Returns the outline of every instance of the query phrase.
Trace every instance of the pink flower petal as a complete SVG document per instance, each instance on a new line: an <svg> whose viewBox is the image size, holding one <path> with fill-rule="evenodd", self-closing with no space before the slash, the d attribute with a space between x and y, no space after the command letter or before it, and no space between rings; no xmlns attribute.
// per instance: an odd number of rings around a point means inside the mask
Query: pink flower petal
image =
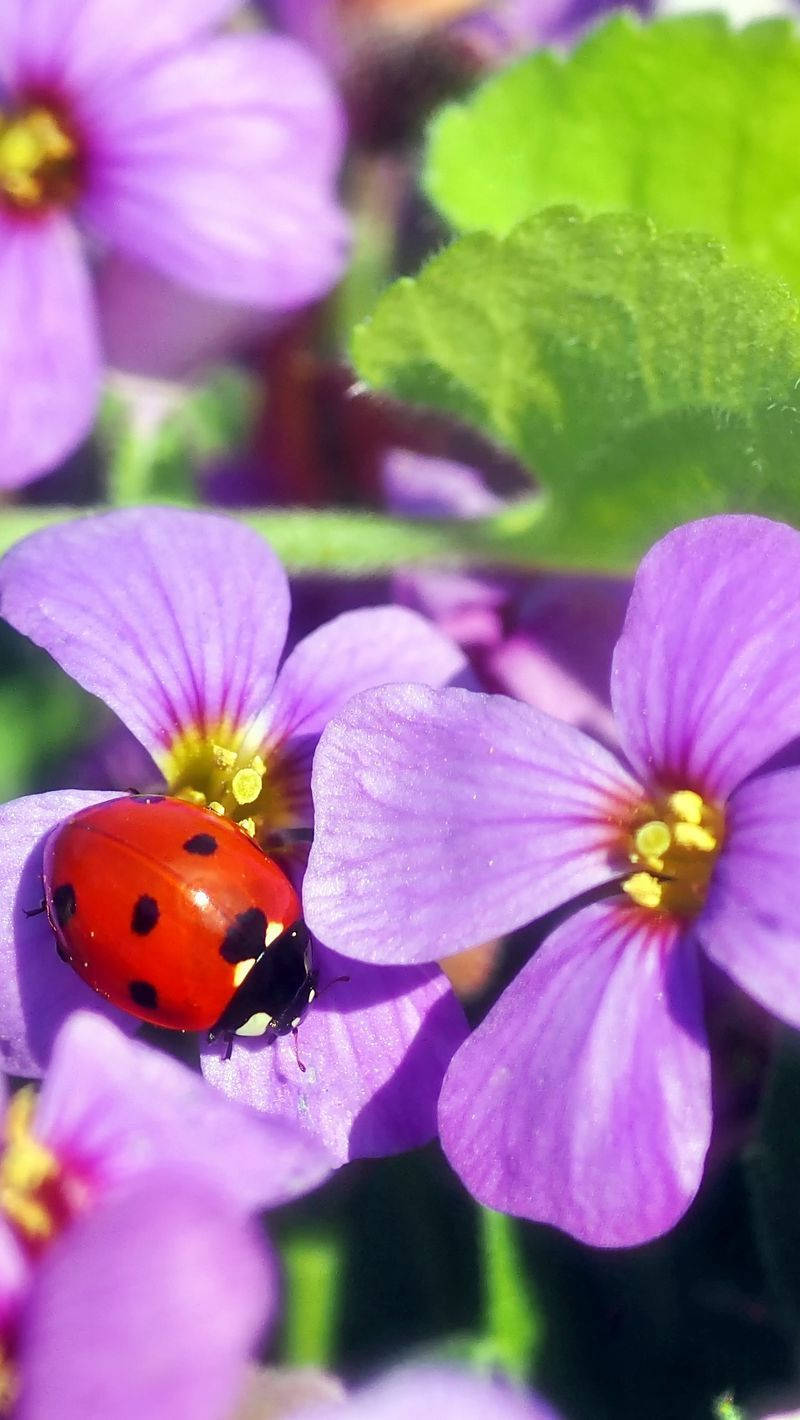
<svg viewBox="0 0 800 1420"><path fill-rule="evenodd" d="M490 1207L554 1225L595 1246L634 1246L667 1231L684 1213L697 1190L710 1137L711 1107L709 1056L704 1033L697 953L674 925L615 903L602 903L582 910L561 926L531 960L452 1061L440 1099L440 1138L451 1164L475 1197Z"/></svg>
<svg viewBox="0 0 800 1420"><path fill-rule="evenodd" d="M196 728L213 732L223 721L242 729L266 703L286 634L289 598L285 572L266 543L256 533L225 517L186 511L148 508L119 511L44 530L16 545L0 563L0 611L10 623L48 651L70 675L112 708L161 765L180 733Z"/></svg>
<svg viewBox="0 0 800 1420"><path fill-rule="evenodd" d="M391 1372L342 1402L318 1405L303 1411L297 1420L420 1420L421 1416L434 1415L440 1420L556 1420L555 1413L538 1398L518 1389L502 1378L462 1371L446 1365L428 1366L416 1364Z"/></svg>
<svg viewBox="0 0 800 1420"><path fill-rule="evenodd" d="M118 82L121 73L176 46L184 44L218 24L241 7L241 0L169 0L169 4L141 4L139 0L4 0L0 12L0 71L7 80L61 81L59 87L83 89L87 84L95 87Z"/></svg>
<svg viewBox="0 0 800 1420"><path fill-rule="evenodd" d="M727 806L726 842L715 868L708 900L696 924L697 935L709 956L752 997L781 1019L800 1028L800 974L797 967L800 948L800 895L798 891L797 825L800 820L800 768L775 772L751 780L735 791Z"/></svg>
<svg viewBox="0 0 800 1420"><path fill-rule="evenodd" d="M218 1420L230 1414L246 1378L246 1363L278 1301L275 1268L256 1229L246 1225L233 1203L185 1169L156 1169L73 1224L46 1253L35 1274L34 1285L22 1320L19 1360L22 1390L14 1409L15 1420L87 1420L90 1416L121 1420Z"/></svg>
<svg viewBox="0 0 800 1420"><path fill-rule="evenodd" d="M451 689L396 686L361 693L323 732L314 762L315 837L302 893L308 925L329 947L360 960L409 964L435 960L517 928L572 897L615 877L609 852L617 833L613 816L625 812L637 788L609 752L578 731L513 700Z"/></svg>
<svg viewBox="0 0 800 1420"><path fill-rule="evenodd" d="M298 1051L306 1072L299 1070L293 1040L284 1036L273 1043L236 1041L230 1062L223 1061L218 1050L204 1049L202 1060L205 1077L228 1094L268 1114L289 1120L323 1141L337 1161L394 1154L427 1142L436 1134L436 1104L447 1064L467 1033L464 1015L443 974L434 968L377 968L342 959L317 947L323 995L305 1017L299 1030ZM325 991L325 984L344 974L350 978Z"/></svg>
<svg viewBox="0 0 800 1420"><path fill-rule="evenodd" d="M621 742L635 769L648 780L659 778L721 798L800 732L800 601L795 591L800 583L800 533L783 524L752 516L718 516L680 527L657 543L645 557L637 573L623 632L613 659L612 699Z"/></svg>
<svg viewBox="0 0 800 1420"><path fill-rule="evenodd" d="M250 34L219 38L126 77L126 84L105 92L102 110L96 106L91 119L94 142L92 180L83 208L86 218L113 246L152 265L179 282L221 299L283 310L320 295L338 278L347 255L348 227L332 188L342 148L342 122L335 94L315 61L291 41L272 36Z"/></svg>
<svg viewBox="0 0 800 1420"><path fill-rule="evenodd" d="M26 917L26 912L36 909L42 901L42 858L44 842L50 831L72 812L117 796L108 793L68 790L24 798L0 806L0 1030L0 1064L7 1072L35 1077L41 1074L48 1061L57 1030L72 1011L92 1007L134 1030L138 1022L115 1011L85 985L57 955L54 937L45 914Z"/></svg>
<svg viewBox="0 0 800 1420"><path fill-rule="evenodd" d="M89 433L98 401L101 367L94 302L87 268L74 227L65 217L52 216L40 221L13 219L0 209L0 386L3 392L0 408L1 430L0 487L11 488L24 485L62 460Z"/></svg>
<svg viewBox="0 0 800 1420"><path fill-rule="evenodd" d="M99 1187L113 1186L161 1164L183 1164L249 1211L276 1206L315 1188L331 1170L332 1162L321 1145L280 1119L266 1119L210 1090L202 1078L174 1060L140 1042L129 1041L109 1023L84 1011L71 1016L56 1040L49 1072L36 1109L36 1135L62 1159L70 1162Z"/></svg>

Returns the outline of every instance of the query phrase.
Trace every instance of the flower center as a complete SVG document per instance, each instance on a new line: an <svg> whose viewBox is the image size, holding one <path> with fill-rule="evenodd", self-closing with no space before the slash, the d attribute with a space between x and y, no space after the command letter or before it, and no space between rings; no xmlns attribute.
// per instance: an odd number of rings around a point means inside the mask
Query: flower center
<svg viewBox="0 0 800 1420"><path fill-rule="evenodd" d="M680 789L663 798L642 806L631 824L624 845L626 856L636 870L622 882L623 891L639 906L681 917L692 917L704 906L714 865L724 840L725 825L723 811L716 805L708 803L694 790Z"/></svg>
<svg viewBox="0 0 800 1420"><path fill-rule="evenodd" d="M31 1132L36 1096L32 1086L25 1086L15 1094L8 1105L5 1118L3 1151L0 1157L0 1206L27 1252L37 1254L85 1204L87 1195L86 1185L66 1171L56 1156L36 1139ZM3 1364L0 1349L0 1403L3 1395L2 1383Z"/></svg>
<svg viewBox="0 0 800 1420"><path fill-rule="evenodd" d="M166 775L170 794L205 807L236 822L247 834L260 840L284 820L286 806L273 778L268 775L266 763L259 753L252 753L245 745L237 744L235 735L221 726L217 732L209 737L194 731L187 732L173 745Z"/></svg>
<svg viewBox="0 0 800 1420"><path fill-rule="evenodd" d="M76 139L64 117L49 107L36 104L15 115L0 114L0 191L15 210L31 213L72 203L77 195L79 186L79 151Z"/></svg>

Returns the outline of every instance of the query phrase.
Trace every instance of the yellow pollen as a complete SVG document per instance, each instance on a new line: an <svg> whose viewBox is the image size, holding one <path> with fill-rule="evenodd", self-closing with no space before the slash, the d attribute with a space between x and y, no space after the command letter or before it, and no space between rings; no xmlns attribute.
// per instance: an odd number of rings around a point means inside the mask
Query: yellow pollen
<svg viewBox="0 0 800 1420"><path fill-rule="evenodd" d="M212 811L238 824L248 836L261 843L274 839L285 827L297 825L282 786L280 772L273 774L272 750L265 751L262 744L254 744L255 734L248 740L243 729L228 721L220 721L212 727L187 729L173 744L163 767L169 793L190 802L202 804Z"/></svg>
<svg viewBox="0 0 800 1420"><path fill-rule="evenodd" d="M659 879L646 872L639 872L632 875L623 882L622 887L634 902L643 907L654 909L661 905L663 893L663 884Z"/></svg>
<svg viewBox="0 0 800 1420"><path fill-rule="evenodd" d="M58 1178L61 1171L59 1163L53 1154L34 1138L31 1132L36 1096L32 1086L25 1086L14 1095L7 1108L4 1129L4 1146L0 1162L0 1208L25 1236L33 1241L50 1238L55 1230L55 1222L51 1212L37 1195L46 1183Z"/></svg>
<svg viewBox="0 0 800 1420"><path fill-rule="evenodd" d="M259 774L253 766L237 770L231 782L231 790L238 805L249 805L255 802L261 793L263 782L263 774Z"/></svg>
<svg viewBox="0 0 800 1420"><path fill-rule="evenodd" d="M635 814L621 846L623 853L634 870L622 883L623 891L640 906L683 918L695 916L705 903L716 858L724 842L725 824L722 809L692 789L679 789L642 804Z"/></svg>
<svg viewBox="0 0 800 1420"><path fill-rule="evenodd" d="M77 190L77 147L75 141L56 114L44 107L34 107L12 118L0 114L0 188L13 205L28 211L55 204L65 204L75 197Z"/></svg>
<svg viewBox="0 0 800 1420"><path fill-rule="evenodd" d="M225 769L230 769L235 765L238 757L236 751L214 743L212 746L212 753L215 764L219 767Z"/></svg>
<svg viewBox="0 0 800 1420"><path fill-rule="evenodd" d="M667 851L672 841L672 835L667 824L660 820L653 820L641 826L635 833L634 842L637 854L644 858L659 858Z"/></svg>
<svg viewBox="0 0 800 1420"><path fill-rule="evenodd" d="M680 790L670 795L667 801L670 810L675 818L688 824L701 825L705 806L702 797L692 790Z"/></svg>

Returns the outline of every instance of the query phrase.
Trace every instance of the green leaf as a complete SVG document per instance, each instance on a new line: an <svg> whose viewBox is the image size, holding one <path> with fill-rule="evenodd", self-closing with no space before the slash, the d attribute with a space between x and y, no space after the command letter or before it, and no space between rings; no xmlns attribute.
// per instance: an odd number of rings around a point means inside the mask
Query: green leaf
<svg viewBox="0 0 800 1420"><path fill-rule="evenodd" d="M427 171L428 193L456 227L504 233L533 212L551 205L574 202L589 212L629 209L650 215L661 228L700 229L725 242L732 257L773 271L800 292L800 39L789 19L769 19L735 32L722 14L695 14L643 24L625 13L596 30L566 58L543 50L483 85L471 99L445 109L432 126Z"/></svg>
<svg viewBox="0 0 800 1420"><path fill-rule="evenodd" d="M796 470L800 426L798 306L782 284L749 269L730 266L718 244L693 234L657 235L646 217L609 214L586 222L573 208L540 213L503 239L481 234L465 237L429 263L417 279L397 282L380 300L372 320L357 328L354 341L355 364L366 383L413 403L433 406L476 424L518 455L543 486L540 516L525 532L527 560L609 570L629 568L654 538L686 519L732 508L800 520L800 485Z"/></svg>

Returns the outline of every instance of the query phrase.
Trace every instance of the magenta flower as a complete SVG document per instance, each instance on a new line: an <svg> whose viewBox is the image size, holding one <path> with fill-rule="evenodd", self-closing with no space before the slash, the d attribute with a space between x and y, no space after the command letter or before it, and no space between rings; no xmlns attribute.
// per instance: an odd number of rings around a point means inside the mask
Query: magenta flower
<svg viewBox="0 0 800 1420"><path fill-rule="evenodd" d="M0 1151L0 1414L22 1420L102 1414L116 1420L142 1415L224 1420L245 1378L246 1364L257 1340L276 1317L278 1300L277 1265L267 1245L248 1225L247 1214L306 1193L328 1175L332 1163L322 1146L285 1122L266 1119L218 1095L181 1064L125 1037L92 1013L76 1013L60 1032L40 1096L27 1087L4 1103L4 1142Z"/></svg>
<svg viewBox="0 0 800 1420"><path fill-rule="evenodd" d="M136 1178L81 1217L55 1240L34 1266L27 1263L10 1230L0 1220L0 1412L6 1420L84 1420L91 1415L107 1420L176 1420L227 1420L245 1381L247 1362L263 1334L268 1305L274 1300L275 1281L258 1232L226 1196L183 1167L160 1167Z"/></svg>
<svg viewBox="0 0 800 1420"><path fill-rule="evenodd" d="M317 752L313 782L317 832L303 888L308 924L338 950L361 960L422 963L514 929L575 898L594 891L595 898L556 929L453 1059L443 1087L438 1116L444 1150L472 1193L491 1207L551 1223L594 1245L630 1245L658 1235L680 1218L699 1186L711 1130L710 1071L700 981L701 950L752 997L783 1019L800 1026L800 897L795 842L800 806L800 770L763 771L770 757L800 732L800 534L783 525L750 516L710 518L675 530L654 547L640 566L614 661L611 688L618 738L631 769L581 732L511 699L398 685L360 695L328 726Z"/></svg>
<svg viewBox="0 0 800 1420"><path fill-rule="evenodd" d="M299 835L310 838L313 826L310 780L312 753L326 722L356 690L406 678L443 685L462 669L462 656L448 640L413 612L387 606L342 614L298 643L278 669L286 635L290 596L284 571L261 537L232 520L211 514L149 509L104 514L42 532L19 544L0 562L0 612L45 649L88 690L104 699L148 751L168 791L221 810L279 853ZM465 1032L463 1016L441 972L430 966L391 970L343 965L319 943L315 955L322 997L303 1021L300 1074L291 1040L236 1042L230 1062L222 1060L222 1046L203 1048L202 1069L224 1091L269 1113L284 1115L321 1137L337 1158L393 1152L427 1140L435 1131L436 1100L445 1068ZM113 795L72 790L34 796L0 807L0 961L0 1050L9 1070L36 1075L47 1060L55 1031L70 1009L104 1006L59 959L46 920L23 912L39 901L44 838L68 813ZM303 866L284 851L286 869L300 875ZM343 973L351 978L326 990Z"/></svg>
<svg viewBox="0 0 800 1420"><path fill-rule="evenodd" d="M0 283L4 316L0 358L4 389L2 483L21 485L62 458L88 431L96 406L103 362L92 276L94 256L115 251L211 298L281 311L326 291L342 269L347 229L332 190L342 145L342 121L336 99L313 59L287 39L252 33L215 35L212 30L239 7L240 0L171 0L169 5L118 0L7 0L0 17Z"/></svg>
<svg viewBox="0 0 800 1420"><path fill-rule="evenodd" d="M502 1380L489 1378L450 1367L414 1365L391 1372L347 1400L313 1406L298 1413L298 1420L418 1420L422 1414L434 1414L442 1420L556 1420L554 1412L539 1399L514 1388Z"/></svg>

